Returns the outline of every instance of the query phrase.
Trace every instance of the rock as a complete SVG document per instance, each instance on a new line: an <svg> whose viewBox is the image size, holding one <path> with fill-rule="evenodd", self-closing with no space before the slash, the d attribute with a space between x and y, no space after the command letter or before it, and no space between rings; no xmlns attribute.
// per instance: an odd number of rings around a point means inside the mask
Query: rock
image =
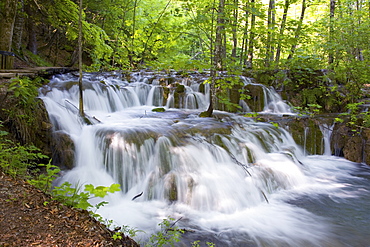
<svg viewBox="0 0 370 247"><path fill-rule="evenodd" d="M74 147L74 143L72 139L71 139L69 135L62 132L54 132L53 135L52 149L53 151L52 155L53 163L57 165L62 168L72 169L74 166L74 154L75 156Z"/></svg>
<svg viewBox="0 0 370 247"><path fill-rule="evenodd" d="M264 94L263 89L262 87L258 85L249 84L245 86L244 89L250 97L251 98L243 100L247 103L247 104L252 112L260 112L264 110Z"/></svg>

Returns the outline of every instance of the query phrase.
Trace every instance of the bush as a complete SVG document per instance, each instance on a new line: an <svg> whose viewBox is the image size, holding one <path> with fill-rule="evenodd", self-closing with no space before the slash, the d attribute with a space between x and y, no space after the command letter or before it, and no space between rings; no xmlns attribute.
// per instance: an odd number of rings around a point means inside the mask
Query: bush
<svg viewBox="0 0 370 247"><path fill-rule="evenodd" d="M33 173L38 171L39 165L40 160L48 158L48 156L42 154L40 150L36 147L32 145L24 146L21 145L5 138L9 133L5 131L0 131L0 136L2 139L0 142L0 167L4 172L13 177L29 178ZM0 127L2 126L0 123Z"/></svg>

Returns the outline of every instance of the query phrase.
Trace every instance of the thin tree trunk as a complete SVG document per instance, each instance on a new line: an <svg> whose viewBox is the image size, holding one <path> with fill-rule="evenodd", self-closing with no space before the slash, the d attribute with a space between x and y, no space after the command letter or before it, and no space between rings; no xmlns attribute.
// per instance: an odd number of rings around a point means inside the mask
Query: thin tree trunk
<svg viewBox="0 0 370 247"><path fill-rule="evenodd" d="M6 0L3 4L3 10L0 17L1 21L0 28L0 50L5 51L11 51L11 49L13 34L14 24L16 15L18 0Z"/></svg>
<svg viewBox="0 0 370 247"><path fill-rule="evenodd" d="M79 29L78 44L79 70L79 113L81 117L84 117L85 116L84 112L83 95L82 75L82 10L83 0L79 0Z"/></svg>
<svg viewBox="0 0 370 247"><path fill-rule="evenodd" d="M256 15L252 13L251 20L250 35L248 47L248 58L245 65L246 65L247 68L251 68L253 67L254 49L254 43L255 33L254 31L256 23ZM255 7L255 0L251 0L252 7Z"/></svg>
<svg viewBox="0 0 370 247"><path fill-rule="evenodd" d="M28 2L25 6L25 11L27 15L27 24L28 40L27 49L36 55L38 50L38 46L36 32L35 24L33 19L32 18L34 11L31 6Z"/></svg>
<svg viewBox="0 0 370 247"><path fill-rule="evenodd" d="M246 62L246 56L245 56L248 46L248 31L249 21L248 23L249 15L249 11L248 7L249 7L246 3L245 10L245 23L243 36L242 43L242 48L240 56L240 65L244 65Z"/></svg>
<svg viewBox="0 0 370 247"><path fill-rule="evenodd" d="M16 51L20 51L22 43L22 36L24 28L25 19L24 10L24 0L20 0L19 11L18 9L17 14L15 20L13 32L13 37L12 41L13 47Z"/></svg>
<svg viewBox="0 0 370 247"><path fill-rule="evenodd" d="M354 49L356 50L355 51L356 55L355 55L357 60L362 61L364 61L363 53L362 51L362 47L358 47ZM357 12L360 12L362 8L362 3L361 3L357 0L356 2L356 6ZM356 17L358 18L358 26L361 26L362 20L361 21L361 16Z"/></svg>
<svg viewBox="0 0 370 247"><path fill-rule="evenodd" d="M334 25L335 7L336 3L335 0L330 0L330 12L329 35L329 44L331 44L333 39L334 31ZM329 65L333 64L334 62L334 52L332 48L329 48L329 52L328 61Z"/></svg>
<svg viewBox="0 0 370 247"><path fill-rule="evenodd" d="M209 96L210 98L210 102L207 110L206 111L201 113L200 116L203 117L211 117L213 113L213 108L215 104L215 78L216 72L215 67L216 69L215 62L215 53L213 49L214 45L214 38L213 40L214 28L215 16L214 12L215 8L215 1L217 0L213 0L212 17L211 23L210 48L210 53L211 55L210 60L211 64L210 77L211 79Z"/></svg>
<svg viewBox="0 0 370 247"><path fill-rule="evenodd" d="M136 28L136 17L137 1L139 0L135 0L134 3L133 15L132 20L133 21L131 35L131 47L130 47L128 56L129 58L131 68L132 67L134 67L134 63L133 59L134 55L133 49L134 51L134 44Z"/></svg>
<svg viewBox="0 0 370 247"><path fill-rule="evenodd" d="M282 39L285 29L287 17L288 10L290 5L290 0L285 0L283 16L282 15L282 20L281 24L280 29L278 40L278 45L276 50L276 54L275 61L277 67L278 65L280 60L281 48Z"/></svg>
<svg viewBox="0 0 370 247"><path fill-rule="evenodd" d="M294 43L291 48L290 55L289 53L288 59L291 59L293 56L295 52L298 42L298 40L300 36L302 27L305 14L305 11L307 7L306 4L306 0L302 0L302 6L300 18L298 24L298 25L295 32Z"/></svg>
<svg viewBox="0 0 370 247"><path fill-rule="evenodd" d="M275 0L269 0L268 17L268 29L266 45L266 53L265 64L267 67L269 66L271 61L273 61L274 49L273 43L274 39L275 19Z"/></svg>
<svg viewBox="0 0 370 247"><path fill-rule="evenodd" d="M214 67L218 70L222 70L223 68L223 58L226 51L225 45L223 41L224 40L225 30L225 19L224 14L225 0L219 0L219 4L217 12L217 17L216 36L215 41L214 62Z"/></svg>
<svg viewBox="0 0 370 247"><path fill-rule="evenodd" d="M234 0L233 18L233 27L232 31L233 41L233 47L231 56L234 58L236 58L237 54L238 36L237 37L238 21L238 4L239 6L238 0Z"/></svg>

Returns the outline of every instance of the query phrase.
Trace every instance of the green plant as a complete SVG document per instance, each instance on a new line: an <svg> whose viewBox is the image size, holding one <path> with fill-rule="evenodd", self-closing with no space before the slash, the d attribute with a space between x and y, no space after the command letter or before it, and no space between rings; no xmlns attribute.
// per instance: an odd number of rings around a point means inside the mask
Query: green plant
<svg viewBox="0 0 370 247"><path fill-rule="evenodd" d="M247 113L243 116L248 117L254 118L257 117L259 114L257 112L251 112Z"/></svg>
<svg viewBox="0 0 370 247"><path fill-rule="evenodd" d="M3 105L6 106L2 109L8 116L8 124L12 129L16 129L17 136L22 143L33 143L38 142L37 131L41 129L40 119L43 119L46 113L42 109L42 100L37 98L38 96L38 89L44 81L44 79L40 77L33 79L26 77L18 77L11 79L9 84L0 84L0 86L6 88L7 92L5 100L6 104Z"/></svg>
<svg viewBox="0 0 370 247"><path fill-rule="evenodd" d="M191 246L192 247L200 247L200 240L196 240L198 241L194 241ZM209 247L215 247L216 245L214 243L210 242L206 242L206 245Z"/></svg>
<svg viewBox="0 0 370 247"><path fill-rule="evenodd" d="M8 88L8 92L9 92L13 93L11 97L19 99L18 100L18 105L25 107L29 107L35 104L35 100L34 100L38 95L38 88L41 86L44 79L40 77L35 78L37 79L32 80L28 77L17 77L12 79L11 78Z"/></svg>
<svg viewBox="0 0 370 247"><path fill-rule="evenodd" d="M9 133L5 131L0 131L0 135L2 138L0 142L0 168L6 173L13 177L18 176L22 178L27 178L31 176L31 173L37 171L38 166L40 160L48 158L47 156L41 153L40 149L32 145L24 146L7 139L3 138ZM2 126L0 123L0 127Z"/></svg>
<svg viewBox="0 0 370 247"><path fill-rule="evenodd" d="M28 180L29 183L40 189L44 192L52 195L52 199L60 202L66 205L81 209L88 210L91 216L109 228L113 225L113 220L108 220L104 218L96 212L99 208L109 203L107 201L102 201L94 205L89 202L89 200L96 197L103 198L109 193L120 191L120 184L113 184L109 187L101 186L96 187L90 184L84 186L84 191L80 191L82 186L76 185L74 188L71 183L65 182L59 186L52 188L52 183L61 171L59 167L52 165L50 161L47 165L40 165L46 167L46 172L33 179ZM137 230L124 226L122 229L120 226L121 231L117 231L112 234L113 240L122 239L123 234L127 233L135 237ZM47 200L44 205L48 204Z"/></svg>
<svg viewBox="0 0 370 247"><path fill-rule="evenodd" d="M108 193L112 193L120 191L120 184L113 184L109 187L101 186L96 187L90 184L84 186L84 191L81 191L81 186L72 187L72 184L68 182L64 182L62 185L55 187L52 191L53 200L57 200L61 202L66 205L86 210L90 210L95 207L97 210L102 206L107 204L107 202L103 201L99 203L94 206L89 202L90 199L98 197L101 198L105 197Z"/></svg>
<svg viewBox="0 0 370 247"><path fill-rule="evenodd" d="M52 195L53 200L57 200L61 202L66 205L81 209L90 210L93 208L99 209L102 206L106 205L108 202L103 201L93 206L89 201L90 199L98 197L101 198L105 197L108 193L112 193L120 191L120 184L113 184L109 187L101 186L96 187L90 184L84 185L84 191L81 191L81 186L77 185L74 188L71 183L65 182L59 186L52 188L52 183L55 179L60 171L62 170L58 167L50 163L46 165L41 165L46 167L46 173L42 173L37 177L33 179L28 180L28 182L43 191ZM93 216L98 216L97 214Z"/></svg>
<svg viewBox="0 0 370 247"><path fill-rule="evenodd" d="M119 227L115 227L114 230L115 231L112 236L112 237L114 240L121 239L123 238L121 237L125 235L130 237L133 238L137 235L138 232L144 232L128 226L123 225L125 226ZM109 223L108 227L113 226L111 225L113 221L110 220Z"/></svg>
<svg viewBox="0 0 370 247"><path fill-rule="evenodd" d="M165 219L158 225L161 227L161 231L151 235L151 236L148 243L146 243L145 247L150 247L157 246L155 247L170 246L175 246L175 243L180 241L180 238L184 231L183 229L180 229L176 226L173 225L177 222L173 223L174 219L170 217L169 217Z"/></svg>
<svg viewBox="0 0 370 247"><path fill-rule="evenodd" d="M370 113L367 111L362 111L360 107L364 103L362 102L356 102L358 103L353 103L347 104L346 108L347 108L348 112L342 113L336 118L335 119L336 122L344 123L345 122L347 126L351 127L353 132L357 132L362 129L365 128L370 128Z"/></svg>
<svg viewBox="0 0 370 247"><path fill-rule="evenodd" d="M52 185L52 181L54 181L60 171L61 171L59 167L51 164L51 159L48 164L40 164L39 167L45 167L46 169L46 173L41 173L36 177L32 179L28 180L29 183L37 188L41 190L45 193L51 193Z"/></svg>
<svg viewBox="0 0 370 247"><path fill-rule="evenodd" d="M120 228L120 232L131 237L132 238L136 236L137 236L138 231L139 232L144 232L141 230L139 230L135 228L133 228L129 226L128 226L125 225Z"/></svg>
<svg viewBox="0 0 370 247"><path fill-rule="evenodd" d="M293 110L298 113L299 116L305 115L314 116L315 114L319 114L321 112L322 106L321 106L317 104L309 104L305 107L296 106L292 106Z"/></svg>
<svg viewBox="0 0 370 247"><path fill-rule="evenodd" d="M322 108L322 106L318 104L307 104L309 111L311 114L312 115L320 113L320 112Z"/></svg>
<svg viewBox="0 0 370 247"><path fill-rule="evenodd" d="M274 127L278 128L279 126L279 124L275 122L270 122L270 125L271 123Z"/></svg>
<svg viewBox="0 0 370 247"><path fill-rule="evenodd" d="M112 236L112 237L114 240L121 239L122 239L122 233L120 232L115 232Z"/></svg>

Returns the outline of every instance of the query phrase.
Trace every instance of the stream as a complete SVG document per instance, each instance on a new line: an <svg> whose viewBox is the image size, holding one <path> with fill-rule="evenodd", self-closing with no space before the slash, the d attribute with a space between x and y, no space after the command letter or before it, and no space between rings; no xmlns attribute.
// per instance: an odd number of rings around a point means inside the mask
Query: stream
<svg viewBox="0 0 370 247"><path fill-rule="evenodd" d="M206 246L207 241L219 246L320 246L326 247L370 246L370 191L370 170L367 165L355 163L332 155L327 144L331 133L327 125L322 127L325 150L320 154L310 154L294 141L289 131L272 123L257 121L253 118L244 116L251 108L244 102L240 102L243 114L236 114L215 110L213 118L200 118L199 113L207 109L209 102L209 85L202 84L207 77L201 74L180 77L172 74L169 80L165 75L143 72L135 72L125 76L117 72L104 73L86 73L83 78L84 92L84 106L88 119L94 124L86 125L78 115L78 77L72 74L56 75L49 83L40 89L40 97L45 103L55 133L67 134L74 143L74 169L66 170L58 180L59 184L67 181L76 185L88 184L108 186L114 183L121 184L121 192L109 195L104 200L110 203L96 211L116 226L126 226L140 230L134 238L138 242L144 244L153 233L162 230L158 224L169 216L176 221L176 226L186 231L177 246L191 246L192 242L199 240L201 246ZM272 114L279 117L295 114L273 89L260 85L265 93L263 114ZM157 107L165 108L164 112L151 111ZM253 83L250 79L241 77L245 84ZM184 85L180 94L176 85Z"/></svg>

